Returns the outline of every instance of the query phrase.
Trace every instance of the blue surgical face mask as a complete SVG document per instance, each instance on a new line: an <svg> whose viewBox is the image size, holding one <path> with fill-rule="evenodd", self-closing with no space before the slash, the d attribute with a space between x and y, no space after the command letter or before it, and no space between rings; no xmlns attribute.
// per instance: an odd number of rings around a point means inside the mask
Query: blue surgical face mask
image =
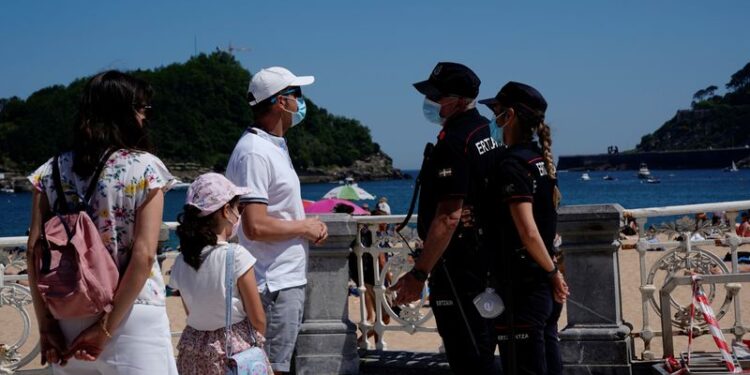
<svg viewBox="0 0 750 375"><path fill-rule="evenodd" d="M423 105L423 112L426 119L431 122L436 124L441 125L445 122L445 119L440 116L441 104L433 101L427 98L425 98Z"/></svg>
<svg viewBox="0 0 750 375"><path fill-rule="evenodd" d="M503 132L502 128L506 125L500 126L497 122L497 118L504 115L505 111L498 115L493 118L489 124L491 136L500 146L504 145Z"/></svg>
<svg viewBox="0 0 750 375"><path fill-rule="evenodd" d="M291 128L297 125L305 118L306 112L306 104L305 99L301 97L296 99L298 110L295 112L290 111L283 107L284 111L288 112L292 114L292 119Z"/></svg>

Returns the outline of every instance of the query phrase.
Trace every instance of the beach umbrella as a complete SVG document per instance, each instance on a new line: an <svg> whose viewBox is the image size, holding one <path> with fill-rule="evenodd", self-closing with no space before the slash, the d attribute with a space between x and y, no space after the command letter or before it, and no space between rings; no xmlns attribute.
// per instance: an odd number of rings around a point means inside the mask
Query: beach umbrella
<svg viewBox="0 0 750 375"><path fill-rule="evenodd" d="M327 199L323 199L305 207L305 213L309 214L320 213L333 213L334 209L337 205L342 204L352 207L354 210L351 215L368 215L369 212L348 200L330 198Z"/></svg>
<svg viewBox="0 0 750 375"><path fill-rule="evenodd" d="M329 198L335 198L351 200L372 200L376 198L373 195L369 193L355 184L347 184L332 189L323 196L324 199Z"/></svg>
<svg viewBox="0 0 750 375"><path fill-rule="evenodd" d="M303 206L304 210L305 209L309 206L315 203L315 201L311 200L304 199L302 200Z"/></svg>

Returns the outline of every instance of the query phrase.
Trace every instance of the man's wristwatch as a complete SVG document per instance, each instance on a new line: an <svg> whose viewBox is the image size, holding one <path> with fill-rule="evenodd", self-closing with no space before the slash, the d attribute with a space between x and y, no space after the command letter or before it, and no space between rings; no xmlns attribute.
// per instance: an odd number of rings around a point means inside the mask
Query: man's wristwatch
<svg viewBox="0 0 750 375"><path fill-rule="evenodd" d="M554 278L557 274L559 271L559 270L556 264L554 264L554 268L550 271L546 272L547 278L550 279Z"/></svg>
<svg viewBox="0 0 750 375"><path fill-rule="evenodd" d="M421 282L425 282L426 281L428 277L428 273L425 272L417 269L418 268L412 268L409 273L417 280Z"/></svg>

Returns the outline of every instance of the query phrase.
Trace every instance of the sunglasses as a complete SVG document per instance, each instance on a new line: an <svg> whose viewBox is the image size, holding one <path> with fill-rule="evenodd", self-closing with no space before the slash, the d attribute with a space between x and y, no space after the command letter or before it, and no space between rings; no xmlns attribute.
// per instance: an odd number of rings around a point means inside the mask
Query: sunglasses
<svg viewBox="0 0 750 375"><path fill-rule="evenodd" d="M140 112L146 112L151 110L152 108L153 107L149 104L142 103L140 104L133 104L133 108L137 111Z"/></svg>
<svg viewBox="0 0 750 375"><path fill-rule="evenodd" d="M294 96L292 97L298 98L302 97L302 91L300 87L292 87L275 95L273 99L272 98L271 103L275 103L278 96Z"/></svg>

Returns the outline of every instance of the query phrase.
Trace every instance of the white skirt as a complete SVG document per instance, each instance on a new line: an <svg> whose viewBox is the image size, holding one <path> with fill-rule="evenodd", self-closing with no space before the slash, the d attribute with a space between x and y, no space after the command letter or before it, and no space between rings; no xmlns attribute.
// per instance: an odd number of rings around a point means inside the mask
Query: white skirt
<svg viewBox="0 0 750 375"><path fill-rule="evenodd" d="M169 323L165 306L134 304L132 308L114 334L97 360L92 362L78 360L72 357L65 366L53 365L53 373L67 375L137 375L158 374L177 375L177 371L169 327ZM98 321L98 317L80 319L61 320L60 325L68 345L76 338L78 334Z"/></svg>

